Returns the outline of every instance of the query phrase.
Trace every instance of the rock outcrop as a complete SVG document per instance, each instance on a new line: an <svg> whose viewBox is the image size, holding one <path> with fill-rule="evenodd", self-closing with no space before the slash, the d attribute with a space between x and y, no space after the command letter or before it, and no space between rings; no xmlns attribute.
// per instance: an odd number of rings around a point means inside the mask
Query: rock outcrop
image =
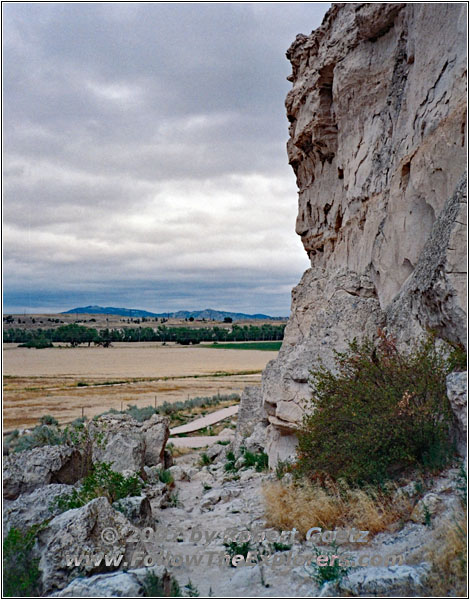
<svg viewBox="0 0 470 600"><path fill-rule="evenodd" d="M4 537L12 527L22 530L28 529L58 515L61 511L54 501L60 496L65 494L69 494L73 487L62 484L50 484L36 489L31 493L21 495L13 501L4 500L3 505L3 532Z"/></svg>
<svg viewBox="0 0 470 600"><path fill-rule="evenodd" d="M264 449L266 442L266 429L268 425L267 415L263 404L263 400L260 387L248 386L244 390L241 396L238 414L235 438L232 444L234 452L239 453L241 446L245 447L247 450L256 452Z"/></svg>
<svg viewBox="0 0 470 600"><path fill-rule="evenodd" d="M130 549L127 540L134 530L130 522L119 512L113 509L105 497L101 497L92 501L80 508L69 510L55 517L39 534L38 538L39 568L41 572L43 594L47 594L65 587L78 574L92 574L105 570L112 570L104 564L95 564L93 558L102 553L113 551L117 555L124 554L127 560ZM74 558L83 556L90 556L89 562L78 567L74 565ZM107 543L106 532L113 534L112 541Z"/></svg>
<svg viewBox="0 0 470 600"><path fill-rule="evenodd" d="M85 475L88 468L88 464L82 452L74 448L66 446L45 446L13 454L5 458L3 470L3 497L12 501L22 494L29 493L40 487L53 483L72 484L76 482Z"/></svg>
<svg viewBox="0 0 470 600"><path fill-rule="evenodd" d="M462 456L466 458L467 438L467 414L468 410L467 405L468 401L467 388L467 372L454 372L447 376L447 394L453 411L456 417L456 429L457 449Z"/></svg>
<svg viewBox="0 0 470 600"><path fill-rule="evenodd" d="M144 588L149 575L157 576L161 579L164 589L168 587L168 594L170 590L170 577L164 567L152 567L151 569L145 568L130 570L125 572L119 571L114 573L100 574L85 578L81 577L74 579L66 588L52 595L55 597L83 597L87 598L96 597L117 597L136 598L144 595Z"/></svg>
<svg viewBox="0 0 470 600"><path fill-rule="evenodd" d="M121 472L142 472L144 465L151 467L163 462L165 446L169 436L169 418L158 415L154 415L149 419L141 423L126 414L107 413L92 421L89 426L90 433L93 440L92 455L93 462L110 462L114 471Z"/></svg>
<svg viewBox="0 0 470 600"><path fill-rule="evenodd" d="M285 100L289 125L288 156L299 187L299 209L296 227L312 265L292 294L292 310L279 357L266 368L261 389L269 421L267 446L272 464L291 455L296 444L295 429L302 416L302 402L309 397L309 371L320 358L327 367L333 366L333 350L344 350L350 338L374 335L378 327L387 328L403 345L430 329L449 342L466 345L466 44L466 8L463 4L389 3L333 4L320 27L310 35L298 35L286 54L292 65L292 89Z"/></svg>

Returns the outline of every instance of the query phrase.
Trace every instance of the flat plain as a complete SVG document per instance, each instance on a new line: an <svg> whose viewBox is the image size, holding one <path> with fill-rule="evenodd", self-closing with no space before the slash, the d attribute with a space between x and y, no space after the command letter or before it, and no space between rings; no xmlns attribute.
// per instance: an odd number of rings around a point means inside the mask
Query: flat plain
<svg viewBox="0 0 470 600"><path fill-rule="evenodd" d="M259 385L262 372L268 361L276 357L277 352L254 350L233 350L148 342L144 343L116 343L109 348L79 346L75 348L58 345L53 348L39 350L19 348L17 344L3 344L4 386L4 429L8 430L34 425L42 415L50 414L63 424L83 415L91 417L111 408L120 409L132 403L140 407L185 399L197 396L210 396L218 394L240 393L246 385Z"/></svg>

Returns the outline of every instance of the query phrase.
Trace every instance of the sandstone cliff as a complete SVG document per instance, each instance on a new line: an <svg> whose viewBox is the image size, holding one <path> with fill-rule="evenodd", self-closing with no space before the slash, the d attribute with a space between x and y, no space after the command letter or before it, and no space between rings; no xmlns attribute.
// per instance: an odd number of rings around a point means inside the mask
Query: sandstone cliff
<svg viewBox="0 0 470 600"><path fill-rule="evenodd" d="M299 209L296 228L312 264L293 291L291 314L280 355L268 365L263 377L262 396L269 421L267 449L272 463L291 454L296 442L294 431L302 415L302 401L309 396L309 371L318 358L331 367L334 350L344 350L348 339L375 334L378 326L387 328L404 344L430 328L449 341L466 344L466 6L461 4L362 4L334 4L318 29L308 36L298 35L286 54L292 65L292 89L285 100L289 125L288 156L299 187Z"/></svg>

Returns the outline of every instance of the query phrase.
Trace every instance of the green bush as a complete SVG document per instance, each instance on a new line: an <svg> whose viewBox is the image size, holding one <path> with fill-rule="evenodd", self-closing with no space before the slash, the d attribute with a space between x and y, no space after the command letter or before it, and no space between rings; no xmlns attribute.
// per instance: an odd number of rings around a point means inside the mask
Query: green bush
<svg viewBox="0 0 470 600"><path fill-rule="evenodd" d="M226 456L227 461L226 462L224 466L225 471L230 472L236 472L237 470L235 466L236 459L235 455L233 451L229 451Z"/></svg>
<svg viewBox="0 0 470 600"><path fill-rule="evenodd" d="M59 509L65 511L83 506L92 500L99 497L106 497L110 503L112 503L126 497L140 495L143 484L138 476L131 476L127 477L112 470L111 463L103 463L94 463L90 474L85 477L80 488L74 490L69 494L65 494L60 496L55 500L53 505L57 505Z"/></svg>
<svg viewBox="0 0 470 600"><path fill-rule="evenodd" d="M159 481L167 485L170 485L174 483L174 479L170 471L162 468L161 467L158 471L158 473Z"/></svg>
<svg viewBox="0 0 470 600"><path fill-rule="evenodd" d="M254 467L257 472L260 472L268 469L268 456L265 452L256 453L252 453L245 449L242 449L242 455L244 460L242 468L249 468Z"/></svg>
<svg viewBox="0 0 470 600"><path fill-rule="evenodd" d="M57 426L49 426L45 424L41 424L33 429L30 434L26 434L18 437L15 442L13 448L15 452L20 452L47 445L59 445L65 442L62 431Z"/></svg>
<svg viewBox="0 0 470 600"><path fill-rule="evenodd" d="M249 552L253 550L250 541L242 542L230 541L232 542L224 542L223 545L227 548L226 552L230 557L230 566L233 567L232 560L234 556L241 555L246 559Z"/></svg>
<svg viewBox="0 0 470 600"><path fill-rule="evenodd" d="M323 548L321 549L313 545L313 552L315 557L322 556L327 556L328 560L326 566L319 566L316 561L311 562L311 567L313 570L312 574L313 578L318 585L321 586L325 583L335 581L340 581L349 571L348 567L340 565L340 561L336 559L331 560L333 556L341 556L338 545L333 542L331 552L329 552Z"/></svg>
<svg viewBox="0 0 470 600"><path fill-rule="evenodd" d="M356 340L351 343L348 351L336 355L336 373L321 367L312 372L313 399L299 432L298 461L294 472L320 481L327 475L334 479L343 478L351 484L379 483L410 467L419 467L425 470L442 468L451 458L453 450L450 435L453 416L446 394L446 376L450 368L444 352L436 349L432 339L427 339L408 352L399 352L392 339L382 334L377 347L369 339L360 344Z"/></svg>
<svg viewBox="0 0 470 600"><path fill-rule="evenodd" d="M58 426L59 424L57 420L53 416L49 415L45 415L40 418L40 423L43 425L51 425Z"/></svg>
<svg viewBox="0 0 470 600"><path fill-rule="evenodd" d="M3 544L3 591L4 597L34 597L40 595L40 577L41 573L38 567L39 559L33 557L33 548L35 544L37 533L39 528L36 526L23 532L15 528L11 528L5 538Z"/></svg>
<svg viewBox="0 0 470 600"><path fill-rule="evenodd" d="M28 341L19 345L19 347L41 349L54 347L51 341L44 337L35 337Z"/></svg>
<svg viewBox="0 0 470 600"><path fill-rule="evenodd" d="M208 453L202 453L200 457L199 464L201 466L207 466L211 464L212 464L212 460L210 458L207 454Z"/></svg>
<svg viewBox="0 0 470 600"><path fill-rule="evenodd" d="M154 573L148 571L143 582L143 597L182 597L183 595L177 581L167 574L162 577L160 577Z"/></svg>

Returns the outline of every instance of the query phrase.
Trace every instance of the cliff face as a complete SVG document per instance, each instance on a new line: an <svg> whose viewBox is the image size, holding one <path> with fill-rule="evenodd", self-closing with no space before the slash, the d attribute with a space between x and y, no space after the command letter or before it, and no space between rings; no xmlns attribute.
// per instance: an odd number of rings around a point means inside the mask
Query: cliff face
<svg viewBox="0 0 470 600"><path fill-rule="evenodd" d="M292 65L292 89L285 100L289 125L288 156L299 187L299 209L296 227L312 265L293 292L291 314L279 358L269 364L263 376L262 397L269 421L267 449L272 463L291 454L296 442L294 430L302 415L302 401L309 397L308 372L319 357L328 367L333 365L333 350L345 350L349 338L375 334L378 326L388 328L403 344L431 328L446 340L466 344L466 7L461 4L335 4L325 17L323 25L309 36L299 35L286 53Z"/></svg>

